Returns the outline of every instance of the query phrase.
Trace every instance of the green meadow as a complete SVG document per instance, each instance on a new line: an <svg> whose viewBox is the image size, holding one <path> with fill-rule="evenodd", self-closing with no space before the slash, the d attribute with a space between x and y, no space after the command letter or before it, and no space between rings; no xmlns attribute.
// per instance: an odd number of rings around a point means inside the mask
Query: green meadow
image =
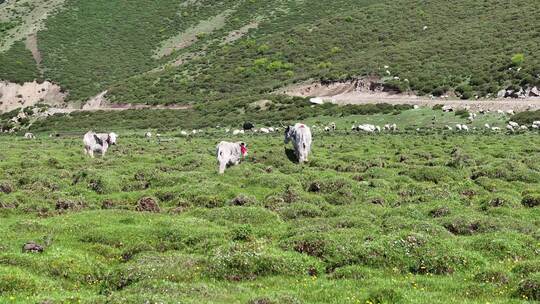
<svg viewBox="0 0 540 304"><path fill-rule="evenodd" d="M479 129L466 134L442 130L443 126L419 132L413 130L421 124L429 127L434 115L441 124L461 122L455 114L423 109L369 116L317 117L307 120L311 125L337 121L338 131L330 133L315 131L312 154L307 164L296 164L280 133L233 136L222 129L208 129L194 136L182 137L177 130L163 131L160 140L143 138L144 131L119 130L119 141L103 158L87 159L82 152L82 134L49 138L47 133L38 133L36 140L25 140L18 136L0 136L0 303L8 303L444 303L527 303L540 300L540 137L537 131L514 134L484 132ZM242 140L248 144L249 154L245 161L218 176L214 148L220 140ZM364 134L348 131L352 122L388 123L391 118L400 123L400 130L394 133ZM22 246L31 240L45 247L42 253L23 253ZM489 114L476 123L504 124L502 120Z"/></svg>

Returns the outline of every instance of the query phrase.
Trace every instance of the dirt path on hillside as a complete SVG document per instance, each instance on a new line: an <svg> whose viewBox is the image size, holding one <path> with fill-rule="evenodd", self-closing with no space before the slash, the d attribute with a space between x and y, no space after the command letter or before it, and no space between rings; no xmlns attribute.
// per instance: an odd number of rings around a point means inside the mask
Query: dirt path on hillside
<svg viewBox="0 0 540 304"><path fill-rule="evenodd" d="M382 83L380 79L376 77L367 77L350 81L338 82L327 84L323 84L319 82L309 82L290 86L277 91L276 93L280 93L292 96L309 97L313 97L323 101L342 105L349 104L369 104L386 103L395 105L404 104L423 106L433 106L439 104L450 106L455 109L468 109L472 111L486 110L495 111L500 110L504 111L513 110L517 112L540 109L540 97L515 98L461 100L456 97L448 97L444 98L436 97L423 97L412 94L398 94L393 92Z"/></svg>
<svg viewBox="0 0 540 304"><path fill-rule="evenodd" d="M423 107L427 106L431 107L438 104L449 106L455 109L469 109L473 111L487 110L494 111L500 110L504 111L513 110L519 112L530 110L540 110L540 98L508 99L489 99L467 100L454 99L436 98L433 99L414 96L398 95L381 96L378 94L343 94L329 97L320 97L326 101L342 105L349 104L369 104L386 103L395 105L400 104L418 105Z"/></svg>
<svg viewBox="0 0 540 304"><path fill-rule="evenodd" d="M167 110L185 110L190 109L194 106L190 105L155 105L133 104L117 104L93 109L70 109L73 111L119 111L137 109L146 109Z"/></svg>
<svg viewBox="0 0 540 304"><path fill-rule="evenodd" d="M43 76L44 72L42 67L41 64L42 60L42 56L38 48L38 45L37 34L33 33L28 36L27 37L25 41L25 45L27 49L31 52L41 76Z"/></svg>

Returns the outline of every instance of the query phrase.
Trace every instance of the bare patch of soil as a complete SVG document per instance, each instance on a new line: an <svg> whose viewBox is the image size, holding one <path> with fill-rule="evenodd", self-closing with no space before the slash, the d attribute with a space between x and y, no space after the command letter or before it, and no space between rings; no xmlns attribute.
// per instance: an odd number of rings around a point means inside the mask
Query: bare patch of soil
<svg viewBox="0 0 540 304"><path fill-rule="evenodd" d="M170 55L175 51L183 49L190 46L199 40L202 35L210 33L224 26L227 18L233 11L231 10L226 10L220 14L203 21L196 25L163 42L159 48L154 53L153 58L158 59Z"/></svg>
<svg viewBox="0 0 540 304"><path fill-rule="evenodd" d="M7 112L18 108L22 108L30 106L33 106L38 103L45 103L54 106L63 106L67 94L62 91L61 87L48 81L41 83L35 81L22 84L18 84L4 81L5 82L0 82L0 112Z"/></svg>
<svg viewBox="0 0 540 304"><path fill-rule="evenodd" d="M248 33L250 29L254 29L258 28L259 22L260 21L256 20L244 26L237 30L233 31L230 32L223 40L222 45L231 43L241 38Z"/></svg>

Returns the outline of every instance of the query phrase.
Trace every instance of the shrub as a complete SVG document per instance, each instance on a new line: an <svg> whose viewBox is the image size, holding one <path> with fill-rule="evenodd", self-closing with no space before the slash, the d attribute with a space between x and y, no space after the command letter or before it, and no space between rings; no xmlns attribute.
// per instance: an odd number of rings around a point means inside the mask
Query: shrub
<svg viewBox="0 0 540 304"><path fill-rule="evenodd" d="M511 59L512 64L516 66L520 66L524 63L525 59L525 55L522 53L518 53L514 55L513 55Z"/></svg>
<svg viewBox="0 0 540 304"><path fill-rule="evenodd" d="M403 173L414 179L418 181L432 182L437 184L452 177L453 175L447 168L439 167L421 167L419 168L413 168Z"/></svg>
<svg viewBox="0 0 540 304"><path fill-rule="evenodd" d="M476 274L474 278L477 282L484 283L491 283L499 285L503 285L508 284L509 280L509 278L507 274L501 271L495 270L485 270Z"/></svg>
<svg viewBox="0 0 540 304"><path fill-rule="evenodd" d="M528 300L536 301L540 300L540 273L535 273L520 282L517 289L516 294L519 297Z"/></svg>
<svg viewBox="0 0 540 304"><path fill-rule="evenodd" d="M7 182L0 182L0 193L10 194L14 189L11 183Z"/></svg>
<svg viewBox="0 0 540 304"><path fill-rule="evenodd" d="M16 292L24 292L29 293L36 292L38 288L38 285L35 279L28 275L28 274L21 271L17 271L14 269L7 268L0 270L0 294L12 294Z"/></svg>
<svg viewBox="0 0 540 304"><path fill-rule="evenodd" d="M530 275L531 274L536 273L540 273L540 260L532 260L528 261L522 261L517 264L516 265L512 270L512 272L517 274L522 277L525 277Z"/></svg>
<svg viewBox="0 0 540 304"><path fill-rule="evenodd" d="M235 241L252 241L254 237L253 234L253 229L251 225L238 225L232 229L232 240Z"/></svg>
<svg viewBox="0 0 540 304"><path fill-rule="evenodd" d="M318 206L308 203L304 203L300 202L298 203L293 203L279 210L279 214L286 219L293 219L305 217L317 217L322 215L322 210Z"/></svg>
<svg viewBox="0 0 540 304"><path fill-rule="evenodd" d="M307 234L305 235L299 236L289 239L282 243L282 247L291 248L295 251L299 253L306 254L311 256L320 258L324 257L324 256L328 249L329 244L324 235L316 234Z"/></svg>
<svg viewBox="0 0 540 304"><path fill-rule="evenodd" d="M442 217L446 216L450 214L450 210L448 207L444 206L445 207L440 207L433 209L429 211L430 216L434 217L435 218Z"/></svg>
<svg viewBox="0 0 540 304"><path fill-rule="evenodd" d="M209 261L209 272L211 276L231 280L250 280L258 277L270 275L304 275L321 273L322 265L313 258L295 253L278 251L260 242L247 242L241 243L235 242L219 248L214 251Z"/></svg>
<svg viewBox="0 0 540 304"><path fill-rule="evenodd" d="M119 290L141 281L150 280L158 280L166 278L171 281L180 281L193 279L198 268L204 266L204 261L196 256L181 254L174 252L162 253L149 252L139 254L127 263L122 264L110 271L105 278L102 284L103 291Z"/></svg>
<svg viewBox="0 0 540 304"><path fill-rule="evenodd" d="M461 118L466 118L470 116L468 115L470 115L468 111L464 109L459 109L454 112L456 116L459 116Z"/></svg>
<svg viewBox="0 0 540 304"><path fill-rule="evenodd" d="M383 304L400 303L403 299L403 297L400 292L394 289L390 289L384 288L383 289L379 289L370 293L368 297L365 302L368 303L379 304Z"/></svg>
<svg viewBox="0 0 540 304"><path fill-rule="evenodd" d="M372 270L363 266L355 265L340 267L334 270L330 275L331 278L336 279L343 279L362 280L370 279Z"/></svg>
<svg viewBox="0 0 540 304"><path fill-rule="evenodd" d="M452 219L443 224L446 229L453 234L458 235L471 235L476 233L480 233L495 230L497 225L487 222L489 221L482 219L478 219L470 217L465 217L459 216Z"/></svg>
<svg viewBox="0 0 540 304"><path fill-rule="evenodd" d="M540 193L537 193L533 194L528 194L523 197L521 202L523 206L533 208L531 207L536 207L540 206Z"/></svg>
<svg viewBox="0 0 540 304"><path fill-rule="evenodd" d="M467 166L471 166L475 164L475 161L469 155L465 154L462 150L458 148L454 148L452 152L451 153L451 159L448 163L447 166L455 168L462 168Z"/></svg>
<svg viewBox="0 0 540 304"><path fill-rule="evenodd" d="M512 116L512 120L516 122L521 125L529 125L533 123L535 121L540 121L540 110L535 110L537 111L526 111L515 114L517 115Z"/></svg>

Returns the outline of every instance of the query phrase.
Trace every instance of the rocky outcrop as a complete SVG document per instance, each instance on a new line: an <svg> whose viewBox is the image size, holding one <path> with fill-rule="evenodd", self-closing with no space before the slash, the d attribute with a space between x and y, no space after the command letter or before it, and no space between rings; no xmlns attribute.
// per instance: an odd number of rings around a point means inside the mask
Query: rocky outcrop
<svg viewBox="0 0 540 304"><path fill-rule="evenodd" d="M504 90L500 90L497 95L498 98L523 98L536 97L540 97L540 91L537 86L530 88L532 87L519 88L519 90L509 89Z"/></svg>

